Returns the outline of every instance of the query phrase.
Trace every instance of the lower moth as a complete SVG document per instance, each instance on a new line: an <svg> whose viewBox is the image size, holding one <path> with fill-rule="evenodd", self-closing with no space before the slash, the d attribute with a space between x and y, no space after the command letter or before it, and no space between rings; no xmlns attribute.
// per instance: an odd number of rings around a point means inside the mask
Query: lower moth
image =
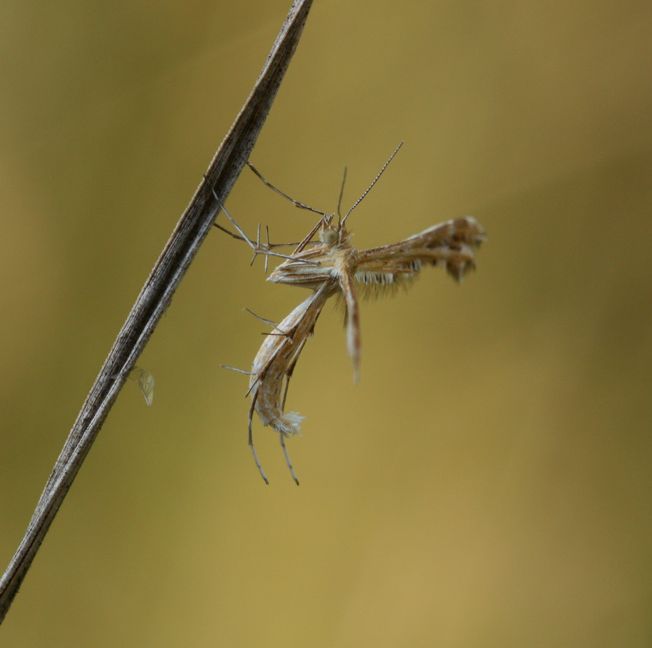
<svg viewBox="0 0 652 648"><path fill-rule="evenodd" d="M400 148L402 143L393 152L369 186L345 214L341 216L341 204L346 174L342 183L336 214L321 211L295 200L272 184L249 162L250 168L265 184L300 208L320 214L320 219L289 255L274 252L277 245L260 241L260 228L255 242L247 236L223 205L224 212L239 234L215 225L232 236L244 240L259 255L283 257L283 262L268 275L267 281L309 288L311 294L274 327L266 337L254 359L249 375L249 389L247 393L251 398L248 421L248 441L257 467L264 481L268 480L256 453L252 431L253 413L257 413L263 425L272 427L278 432L286 463L295 482L299 482L288 454L285 439L299 433L302 415L284 410L289 382L297 362L326 302L334 295L342 296L346 309L346 343L353 365L355 382L359 379L361 350L360 318L358 292L386 292L398 286L410 284L425 266L443 266L455 280L460 281L468 271L475 267L475 252L485 237L483 229L471 215L455 219L430 227L401 241L374 248L360 249L353 247L346 223L351 214L377 182Z"/></svg>

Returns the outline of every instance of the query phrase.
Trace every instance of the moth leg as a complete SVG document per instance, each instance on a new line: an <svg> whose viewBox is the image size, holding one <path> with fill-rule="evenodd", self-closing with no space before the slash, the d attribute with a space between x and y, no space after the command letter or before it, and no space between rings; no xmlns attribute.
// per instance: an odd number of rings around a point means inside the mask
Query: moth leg
<svg viewBox="0 0 652 648"><path fill-rule="evenodd" d="M264 379L266 372L277 355L280 351L282 347L280 345L273 353L271 357L269 357L264 366L260 367L256 372L252 370L251 374L254 378L245 394L245 398L249 396L253 392L254 396L258 393L253 390L256 389Z"/></svg>
<svg viewBox="0 0 652 648"><path fill-rule="evenodd" d="M300 344L300 345L295 352L295 356L293 360L286 370L285 377L285 381L283 395L281 403L281 409L285 410L287 395L289 387L289 383L297 364L298 360L307 340L308 339L304 339Z"/></svg>
<svg viewBox="0 0 652 648"><path fill-rule="evenodd" d="M253 414L255 409L255 405L257 397L257 391L253 397L248 416L248 443L256 466L262 478L267 485L269 485L269 481L262 467L256 451L253 439L252 424Z"/></svg>
<svg viewBox="0 0 652 648"><path fill-rule="evenodd" d="M283 338L288 341L292 343L292 333L287 333L281 330L276 331L266 332L261 332L261 335L269 337L276 337Z"/></svg>
<svg viewBox="0 0 652 648"><path fill-rule="evenodd" d="M281 410L285 410L286 401L289 387L289 379L291 375L292 374L287 374L286 377L281 405Z"/></svg>
<svg viewBox="0 0 652 648"><path fill-rule="evenodd" d="M359 306L353 285L353 277L348 269L344 268L339 272L339 281L346 305L347 348L352 359L354 370L354 382L359 382L361 341L360 330Z"/></svg>
<svg viewBox="0 0 652 648"><path fill-rule="evenodd" d="M297 246L294 250L292 254L297 254L303 250L313 238L322 226L324 220L322 217L313 227Z"/></svg>
<svg viewBox="0 0 652 648"><path fill-rule="evenodd" d="M292 478L298 487L300 483L295 471L285 443L285 435L281 432L279 432L279 437L286 464L290 472Z"/></svg>
<svg viewBox="0 0 652 648"><path fill-rule="evenodd" d="M305 209L321 216L326 216L326 212L321 211L292 198L264 178L260 172L248 161L247 166L269 187L291 202L292 204L301 209ZM217 223L213 223L213 225L235 239L243 241L252 247L252 241L235 223L232 217L227 213L225 208L215 190L215 187L211 187L215 200L219 203L224 212L236 228L240 234L236 234ZM277 247L286 247L299 246L299 251L305 247L307 241L296 243L270 243L268 229L267 238L267 245L263 250L267 252ZM285 259L289 259L292 257L276 254L270 256L280 256ZM318 227L321 223L321 218L315 229L316 233ZM206 181L206 174L204 174L204 181ZM269 255L266 255L266 262Z"/></svg>
<svg viewBox="0 0 652 648"><path fill-rule="evenodd" d="M255 318L275 328L278 326L278 323L274 321L259 315L252 310L245 306L244 310Z"/></svg>
<svg viewBox="0 0 652 648"><path fill-rule="evenodd" d="M252 250L254 252L254 256L252 260L252 264L260 250L259 246L250 239L229 212L223 204L222 209L227 217L227 218L235 228L242 238Z"/></svg>
<svg viewBox="0 0 652 648"><path fill-rule="evenodd" d="M269 228L267 224L265 227L266 231L266 245L268 249L271 249L270 244ZM266 255L264 261L264 270L265 274L268 274L269 268L268 266L269 256Z"/></svg>
<svg viewBox="0 0 652 648"><path fill-rule="evenodd" d="M254 255L249 265L252 265L258 255L263 254L267 256L273 256L282 259L287 259L308 265L319 265L318 261L311 261L308 259L298 259L290 254L283 254L280 252L275 252L265 247L260 244L260 225L258 225L258 241L255 243L245 234L243 229L238 224L228 211L224 205L222 205L222 209L231 223L238 231L242 237L242 239L253 251Z"/></svg>
<svg viewBox="0 0 652 648"><path fill-rule="evenodd" d="M239 235L233 232L216 222L215 223L214 221L213 226L230 236L236 240L245 241L245 239Z"/></svg>
<svg viewBox="0 0 652 648"><path fill-rule="evenodd" d="M214 222L214 226L236 239L244 241L252 250L254 254L250 266L258 254L262 254L266 256L271 256L299 262L309 265L320 265L317 263L309 260L297 259L293 255L288 255L273 251L270 247L266 246L260 244L260 224L258 227L258 239L256 243L250 239L228 211L225 205L220 205L222 209L230 222L239 233L236 234ZM217 195L213 189L214 196L217 200ZM278 244L273 247L285 245L283 244Z"/></svg>
<svg viewBox="0 0 652 648"><path fill-rule="evenodd" d="M299 244L298 242L278 243L272 243L269 238L269 233L267 236L267 241L263 247L261 248L265 251L280 247L295 247ZM225 227L214 221L213 226L222 231L231 237L235 239L240 241L247 242L247 240L238 234L231 231ZM268 225L266 227L268 232L269 230ZM266 260L269 255L264 255L266 256Z"/></svg>
<svg viewBox="0 0 652 648"><path fill-rule="evenodd" d="M242 369L232 366L224 364L221 364L220 367L221 368L238 373L251 376L254 373L250 371Z"/></svg>
<svg viewBox="0 0 652 648"><path fill-rule="evenodd" d="M285 374L285 381L281 403L281 410L285 410L286 401L289 387L289 383L301 353L305 344L306 340L304 339L296 350L294 359L288 367ZM299 485L299 481L290 458L287 450L283 433L279 432L280 437L279 437L285 460L291 475L296 484Z"/></svg>
<svg viewBox="0 0 652 648"><path fill-rule="evenodd" d="M265 178L251 162L247 161L247 164L254 174L269 188L288 200L297 208L307 210L325 217L326 213L310 206L300 201L297 201L274 185Z"/></svg>
<svg viewBox="0 0 652 648"><path fill-rule="evenodd" d="M260 244L260 229L258 229L258 242L254 243L245 233L232 216L224 205L222 205L222 209L231 223L240 234L242 238L253 251L254 255L250 264L251 265L258 254L262 254L276 257L303 263L310 265L319 265L319 263L306 259L297 258L291 255L288 255L270 250Z"/></svg>
<svg viewBox="0 0 652 648"><path fill-rule="evenodd" d="M253 249L253 254L252 258L250 262L250 266L252 266L256 259L260 251L258 250L265 249L261 247L260 233L261 235L261 226L258 222L257 229L257 236L255 246ZM266 261L269 255L265 255Z"/></svg>

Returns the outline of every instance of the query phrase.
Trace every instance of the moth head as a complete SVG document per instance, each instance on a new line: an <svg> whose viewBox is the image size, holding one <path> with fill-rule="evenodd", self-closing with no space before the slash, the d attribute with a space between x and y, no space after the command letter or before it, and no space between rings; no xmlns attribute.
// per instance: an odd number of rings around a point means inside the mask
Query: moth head
<svg viewBox="0 0 652 648"><path fill-rule="evenodd" d="M339 224L334 223L334 219L333 214L326 214L322 220L322 226L319 232L319 238L322 243L331 246L336 245L340 240L340 229Z"/></svg>

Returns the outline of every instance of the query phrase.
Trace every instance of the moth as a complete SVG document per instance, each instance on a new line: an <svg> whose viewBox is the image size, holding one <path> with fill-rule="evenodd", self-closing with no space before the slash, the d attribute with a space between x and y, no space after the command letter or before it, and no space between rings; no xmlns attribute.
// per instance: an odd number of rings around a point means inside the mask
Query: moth
<svg viewBox="0 0 652 648"><path fill-rule="evenodd" d="M340 294L345 305L346 345L353 364L354 381L359 380L361 351L360 317L358 293L388 293L400 286L408 286L417 277L424 266L442 266L455 280L460 281L468 271L475 268L475 251L485 238L484 230L472 216L454 219L428 228L399 242L368 249L355 249L346 226L350 215L376 184L401 147L402 141L388 158L374 179L342 217L341 206L346 176L346 168L341 186L336 213L324 212L294 199L271 183L251 163L247 164L264 184L299 208L319 214L319 220L289 255L274 251L282 244L270 244L268 229L266 242L261 242L259 226L256 242L249 238L224 206L223 210L238 234L216 224L218 228L235 238L243 240L253 249L255 259L258 254L265 255L266 269L269 256L284 259L266 278L270 282L304 287L311 291L310 295L294 309L268 333L255 357L250 371L235 370L249 375L249 389L247 395L251 397L248 419L248 442L256 465L264 481L269 483L256 452L252 432L253 415L255 411L264 426L270 426L277 431L287 466L295 483L299 482L288 453L285 441L299 432L303 417L296 412L285 412L285 405L289 383L300 355L315 326L323 307L332 296Z"/></svg>

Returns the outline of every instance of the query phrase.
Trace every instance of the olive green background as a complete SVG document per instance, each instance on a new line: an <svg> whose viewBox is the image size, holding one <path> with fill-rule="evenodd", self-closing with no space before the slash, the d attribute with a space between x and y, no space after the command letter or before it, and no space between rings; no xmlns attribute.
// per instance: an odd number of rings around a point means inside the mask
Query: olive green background
<svg viewBox="0 0 652 648"><path fill-rule="evenodd" d="M644 647L652 642L651 242L652 238L652 9L649 2L355 2L316 0L301 44L252 157L269 178L299 199L333 210L343 165L350 167L345 203L353 202L400 139L407 144L351 220L356 245L363 247L396 241L443 219L473 213L489 233L474 272L459 287L439 270L427 270L409 293L362 304L362 381L353 386L339 307L327 307L294 375L288 406L306 415L302 436L289 444L303 485L293 486L274 434L256 424L259 451L272 483L266 488L255 471L246 443L246 378L220 370L220 363L249 367L265 329L242 308L279 320L308 294L300 289L266 284L260 259L252 269L246 247L216 232L209 236L139 363L157 377L154 406L148 410L135 385L128 382L70 492L0 632L2 646L431 647ZM6 2L0 7L0 193L2 200L0 358L0 563L8 563L83 399L145 278L257 76L290 3L286 0L248 2ZM297 240L314 222L244 172L227 203L249 233L268 223L274 239Z"/></svg>

